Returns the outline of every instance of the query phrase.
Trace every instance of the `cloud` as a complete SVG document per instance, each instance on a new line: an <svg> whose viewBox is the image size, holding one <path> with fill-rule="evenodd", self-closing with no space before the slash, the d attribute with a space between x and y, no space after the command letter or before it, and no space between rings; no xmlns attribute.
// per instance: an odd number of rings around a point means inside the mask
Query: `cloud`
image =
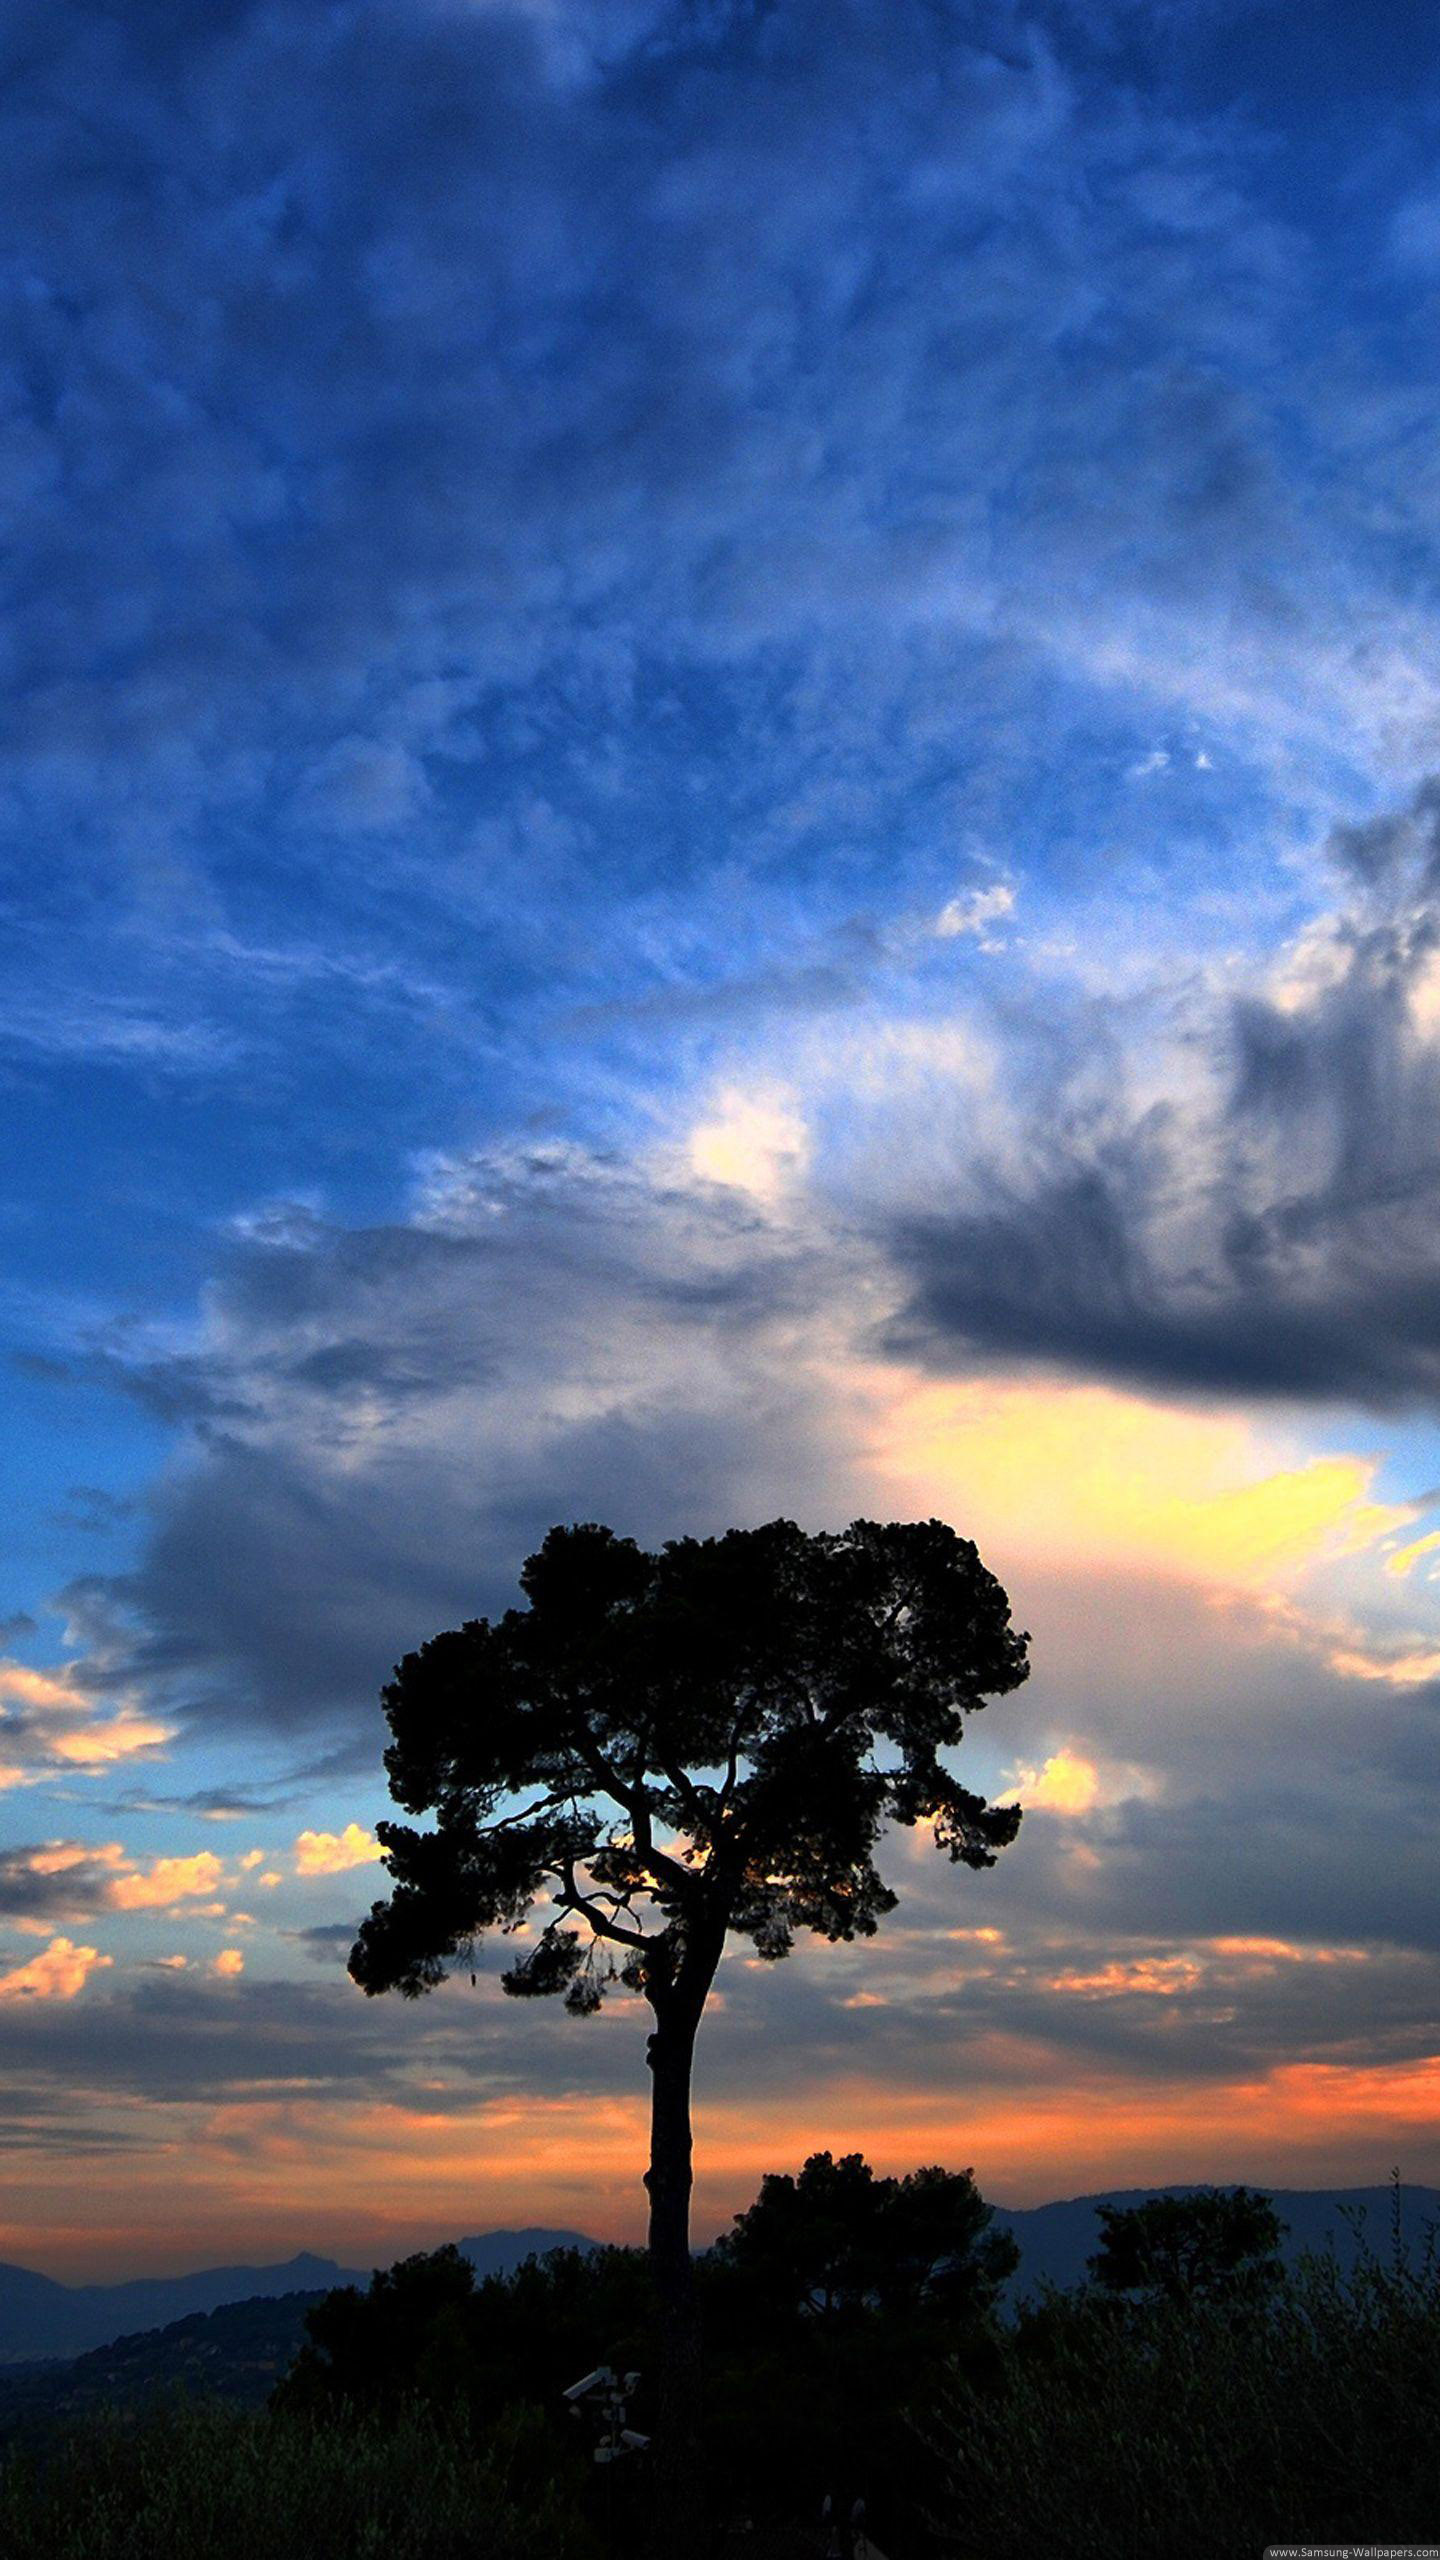
<svg viewBox="0 0 1440 2560"><path fill-rule="evenodd" d="M1093 1973L1071 1972L1054 1976L1049 1987L1060 1993L1091 1998L1108 1998L1121 1996L1172 1997L1194 1989L1202 1978L1202 1968L1194 1958L1182 1955L1123 1960L1115 1958Z"/></svg>
<svg viewBox="0 0 1440 2560"><path fill-rule="evenodd" d="M30 576L12 630L27 716L1 813L37 904L68 927L6 986L16 1025L141 1077L252 1075L297 1037L288 950L314 1002L300 1037L383 1083L356 997L385 1002L389 1045L435 1072L437 1011L458 1039L477 988L507 1019L553 998L624 1005L639 973L683 999L734 941L740 986L784 980L792 901L744 894L784 876L831 915L880 879L920 913L943 913L956 784L1006 828L1030 800L1037 694L1044 768L1064 733L1135 719L1152 739L1156 693L1205 710L1282 764L1299 739L1364 753L1429 710L1434 620L1393 586L1394 511L1422 541L1408 419L1378 416L1364 361L1331 345L1332 280L1317 247L1266 196L1267 156L1223 117L1161 101L1057 11L1042 26L1005 1L963 30L915 0L821 8L396 9L368 0L340 19L287 0L154 49L143 22L25 0L8 59L22 140L4 174L5 222L25 276L3 468ZM1325 457L1328 541L1317 552L1280 377L1307 381L1306 453ZM49 116L55 94L90 114L96 141L82 173ZM383 1000L374 965L443 992L423 1008ZM341 939L359 974L321 985ZM75 897L118 873L135 896Z"/></svg>
<svg viewBox="0 0 1440 2560"><path fill-rule="evenodd" d="M1016 1774L1007 1800L1021 1802L1026 1809L1077 1817L1093 1809L1101 1793L1101 1777L1096 1765L1068 1746L1051 1755L1039 1769L1021 1768Z"/></svg>
<svg viewBox="0 0 1440 2560"><path fill-rule="evenodd" d="M243 1953L239 1949L228 1948L222 1950L215 1956L211 1970L216 1976L227 1980L239 1977L244 1971L245 1961Z"/></svg>
<svg viewBox="0 0 1440 2560"><path fill-rule="evenodd" d="M120 1843L91 1844L74 1841L56 1840L30 1845L17 1845L0 1850L0 1918L31 1933L40 1933L49 1920L76 1921L109 1905L117 1873L127 1863Z"/></svg>
<svg viewBox="0 0 1440 2560"><path fill-rule="evenodd" d="M378 1860L381 1853L375 1835L352 1821L339 1834L313 1830L302 1831L295 1842L295 1871L300 1876L319 1876L337 1874Z"/></svg>
<svg viewBox="0 0 1440 2560"><path fill-rule="evenodd" d="M756 1218L752 1199L717 1181L677 1187L667 1174L573 1149L539 1148L430 1163L410 1222L357 1231L298 1214L259 1225L239 1242L199 1335L173 1352L137 1345L147 1395L154 1374L195 1412L191 1461L157 1492L150 1537L132 1573L77 1580L63 1596L92 1681L144 1688L174 1716L227 1735L246 1719L289 1737L327 1726L344 1741L351 1767L377 1767L383 1732L375 1695L400 1650L442 1625L508 1600L518 1562L556 1518L607 1515L652 1536L740 1511L767 1517L828 1477L835 1394L825 1307L835 1265L802 1231ZM213 1427L217 1402L237 1417Z"/></svg>
<svg viewBox="0 0 1440 2560"><path fill-rule="evenodd" d="M949 900L937 916L933 930L942 941L972 935L986 948L994 948L993 927L1012 916L1016 902L1016 893L1013 885L1001 882L985 887L972 888Z"/></svg>
<svg viewBox="0 0 1440 2560"><path fill-rule="evenodd" d="M9 1660L0 1662L0 1788L31 1784L62 1771L86 1776L105 1774L121 1764L160 1756L174 1737L174 1726L136 1706L110 1707L88 1687L76 1666L55 1672L43 1671Z"/></svg>
<svg viewBox="0 0 1440 2560"><path fill-rule="evenodd" d="M118 1842L92 1844L68 1839L0 1849L0 1917L31 1931L50 1918L74 1922L102 1911L175 1911L187 1903L222 1909L210 1901L225 1878L221 1860L210 1852L159 1857L146 1864L131 1859Z"/></svg>
<svg viewBox="0 0 1440 2560"><path fill-rule="evenodd" d="M1401 1689L1429 1688L1440 1682L1440 1647L1421 1645L1412 1649L1383 1652L1360 1645L1339 1645L1328 1654L1331 1667L1345 1676L1364 1681L1383 1683Z"/></svg>
<svg viewBox="0 0 1440 2560"><path fill-rule="evenodd" d="M202 1852L189 1856L159 1857L148 1869L115 1878L110 1888L110 1899L114 1907L127 1910L174 1909L186 1900L212 1898L223 1874L222 1861L211 1852Z"/></svg>
<svg viewBox="0 0 1440 2560"><path fill-rule="evenodd" d="M1242 1411L1163 1404L1094 1384L986 1378L947 1385L881 1372L872 1378L876 1403L875 1458L901 1505L929 1502L972 1522L976 1534L1013 1552L1122 1562L1216 1585L1269 1587L1317 1564L1369 1549L1414 1517L1410 1506L1375 1499L1376 1459L1336 1453L1284 1464L1284 1445Z"/></svg>
<svg viewBox="0 0 1440 2560"><path fill-rule="evenodd" d="M113 1959L90 1946L76 1945L66 1936L56 1936L42 1953L0 1976L0 2001L23 2000L72 2000L82 1990L93 1972L111 1966Z"/></svg>
<svg viewBox="0 0 1440 2560"><path fill-rule="evenodd" d="M1127 1043L1056 1045L1049 1081L1008 1127L982 1125L953 1165L949 1203L898 1200L884 1215L886 1240L911 1291L890 1340L939 1360L1035 1360L1169 1393L1359 1401L1386 1410L1432 1402L1440 1391L1434 1272L1440 1247L1440 1068L1432 995L1440 954L1439 795L1428 785L1405 812L1338 831L1331 855L1353 885L1349 903L1306 928L1269 980L1232 996L1219 987L1141 1073Z"/></svg>
<svg viewBox="0 0 1440 2560"><path fill-rule="evenodd" d="M767 1207L776 1206L806 1166L810 1141L804 1120L784 1095L731 1089L720 1095L713 1115L699 1122L690 1133L687 1151L690 1169L698 1179L747 1193Z"/></svg>

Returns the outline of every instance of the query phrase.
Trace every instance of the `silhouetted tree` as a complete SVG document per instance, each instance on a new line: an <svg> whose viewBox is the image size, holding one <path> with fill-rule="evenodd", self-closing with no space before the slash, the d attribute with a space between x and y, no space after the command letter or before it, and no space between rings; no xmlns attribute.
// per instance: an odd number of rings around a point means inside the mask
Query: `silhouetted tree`
<svg viewBox="0 0 1440 2560"><path fill-rule="evenodd" d="M653 2296L641 2251L609 2248L557 2249L506 2274L477 2279L470 2263L452 2244L375 2273L367 2289L335 2288L305 2314L306 2342L274 2396L274 2406L324 2413L342 2407L388 2415L405 2406L461 2407L479 2419L518 2402L547 2413L565 2437L559 2395L601 2356L623 2368L650 2361Z"/></svg>
<svg viewBox="0 0 1440 2560"><path fill-rule="evenodd" d="M859 2153L835 2160L827 2150L810 2156L798 2176L767 2175L755 2200L718 2245L718 2256L784 2305L825 2320L870 2310L911 2321L931 2312L949 2318L979 2316L991 2308L1020 2257L1011 2235L991 2229L993 2210L980 2195L971 2172L925 2167L902 2178L879 2178Z"/></svg>
<svg viewBox="0 0 1440 2560"><path fill-rule="evenodd" d="M1133 2207L1100 2206L1101 2246L1087 2261L1092 2276L1111 2293L1146 2293L1172 2301L1268 2289L1281 2274L1280 2245L1285 2229L1268 2197L1244 2187L1152 2197Z"/></svg>
<svg viewBox="0 0 1440 2560"><path fill-rule="evenodd" d="M278 2406L308 2408L343 2399L370 2410L391 2409L408 2398L436 2401L465 2397L470 2363L468 2334L475 2293L474 2269L453 2244L413 2256L373 2274L366 2292L353 2285L334 2289L306 2313L307 2342L275 2395Z"/></svg>
<svg viewBox="0 0 1440 2560"><path fill-rule="evenodd" d="M553 1529L520 1576L529 1606L438 1636L404 1659L382 1699L394 1739L385 1756L392 1794L410 1814L435 1813L433 1830L378 1826L394 1890L361 1927L349 1969L366 1991L427 1992L491 1930L516 1936L543 1894L552 1912L501 1981L512 1995L557 1994L583 2015L616 1983L649 2003L652 2124L648 2174L650 2260L680 2361L690 2327L691 2072L696 2035L729 1932L770 1960L786 1956L800 1927L837 1941L870 1934L896 1901L873 1862L882 1825L927 1823L950 1860L983 1869L1015 1835L1020 1816L964 1789L945 1762L970 1713L1026 1677L1025 1637L1012 1628L1006 1595L969 1543L940 1521L882 1525L861 1520L842 1533L812 1535L783 1520L649 1553L597 1524Z"/></svg>

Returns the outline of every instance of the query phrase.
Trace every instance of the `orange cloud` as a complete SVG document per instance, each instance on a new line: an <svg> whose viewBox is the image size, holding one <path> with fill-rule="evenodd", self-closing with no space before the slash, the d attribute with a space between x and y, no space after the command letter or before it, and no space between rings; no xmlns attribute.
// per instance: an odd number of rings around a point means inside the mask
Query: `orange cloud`
<svg viewBox="0 0 1440 2560"><path fill-rule="evenodd" d="M1223 1936L1211 1939L1206 1943L1218 1956L1272 1963L1314 1963L1325 1965L1369 1962L1370 1950L1357 1946L1301 1945L1271 1937Z"/></svg>
<svg viewBox="0 0 1440 2560"><path fill-rule="evenodd" d="M1194 1988L1203 1978L1203 1967L1193 1957L1177 1956L1114 1960L1090 1973L1074 1971L1050 1977L1047 1986L1051 1990L1094 1998L1133 1995L1172 1996Z"/></svg>
<svg viewBox="0 0 1440 2560"><path fill-rule="evenodd" d="M174 1729L157 1720L128 1712L46 1736L49 1751L59 1760L85 1773L100 1773L125 1760L153 1755L174 1738Z"/></svg>
<svg viewBox="0 0 1440 2560"><path fill-rule="evenodd" d="M90 1946L77 1946L66 1936L56 1936L42 1953L0 1977L0 1999L72 1999L81 1991L93 1971L112 1966L113 1959Z"/></svg>
<svg viewBox="0 0 1440 2560"><path fill-rule="evenodd" d="M87 1774L99 1774L128 1759L150 1757L174 1739L174 1728L126 1706L103 1715L71 1669L38 1670L9 1658L0 1658L0 1737L8 1731L15 1755L0 1763L0 1790L30 1783L57 1766Z"/></svg>
<svg viewBox="0 0 1440 2560"><path fill-rule="evenodd" d="M241 1950L231 1948L220 1951L214 1959L212 1968L215 1974L223 1978L234 1978L243 1973L245 1960Z"/></svg>
<svg viewBox="0 0 1440 2560"><path fill-rule="evenodd" d="M96 1846L74 1841L57 1840L45 1843L29 1852L24 1861L27 1871L39 1875L63 1874L81 1866L115 1867L127 1863L120 1843L107 1843Z"/></svg>
<svg viewBox="0 0 1440 2560"><path fill-rule="evenodd" d="M99 1774L128 1759L151 1756L173 1739L174 1728L127 1708L100 1717L92 1701L67 1674L38 1671L10 1660L0 1660L0 1735L7 1729L6 1701L19 1711L7 1720L17 1756L0 1763L0 1790L31 1783L57 1765L84 1774Z"/></svg>
<svg viewBox="0 0 1440 2560"><path fill-rule="evenodd" d="M1397 1653L1369 1652L1357 1646L1339 1646L1328 1655L1330 1667L1344 1676L1405 1689L1427 1685L1440 1679L1440 1649L1423 1645Z"/></svg>
<svg viewBox="0 0 1440 2560"><path fill-rule="evenodd" d="M65 1676L42 1672L11 1660L2 1660L0 1664L0 1698L13 1699L25 1706L38 1709L54 1708L72 1712L82 1707L85 1701Z"/></svg>
<svg viewBox="0 0 1440 2560"><path fill-rule="evenodd" d="M173 1907L183 1900L212 1895L223 1876L222 1862L214 1853L203 1852L187 1857L161 1857L149 1869L117 1877L108 1890L108 1898L114 1907L127 1910L161 1909Z"/></svg>
<svg viewBox="0 0 1440 2560"><path fill-rule="evenodd" d="M1404 1691L1440 1680L1440 1652L1430 1634L1410 1629L1371 1635L1351 1616L1309 1610L1279 1591L1240 1596L1242 1604L1256 1608L1264 1625L1282 1639L1311 1652L1339 1676L1392 1687ZM1238 1595L1225 1595L1232 1606Z"/></svg>
<svg viewBox="0 0 1440 2560"><path fill-rule="evenodd" d="M340 1834L310 1830L302 1831L295 1843L295 1866L297 1874L307 1876L336 1874L379 1859L380 1849L374 1834L351 1821Z"/></svg>

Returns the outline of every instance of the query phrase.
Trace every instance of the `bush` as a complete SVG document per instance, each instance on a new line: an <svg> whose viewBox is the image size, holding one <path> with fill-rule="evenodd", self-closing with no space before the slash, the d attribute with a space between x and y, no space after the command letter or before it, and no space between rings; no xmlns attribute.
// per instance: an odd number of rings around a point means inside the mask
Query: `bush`
<svg viewBox="0 0 1440 2560"><path fill-rule="evenodd" d="M1249 2560L1269 2542L1421 2541L1433 2536L1440 2507L1440 2271L1432 2256L1418 2272L1366 2258L1347 2276L1328 2260L1303 2262L1267 2295L1123 2304L1094 2292L1050 2296L1020 2317L999 2366L983 2387L953 2378L941 2426L929 2430L946 2482L935 2524L942 2548L994 2560L1146 2560L1162 2549L1174 2560Z"/></svg>
<svg viewBox="0 0 1440 2560"><path fill-rule="evenodd" d="M242 2411L213 2402L126 2418L105 2415L8 2454L0 2466L0 2548L10 2560L205 2560L460 2560L584 2560L596 2560L596 2547L581 2522L570 2464L538 2413L513 2411L484 2437L413 2408L385 2426L344 2416Z"/></svg>

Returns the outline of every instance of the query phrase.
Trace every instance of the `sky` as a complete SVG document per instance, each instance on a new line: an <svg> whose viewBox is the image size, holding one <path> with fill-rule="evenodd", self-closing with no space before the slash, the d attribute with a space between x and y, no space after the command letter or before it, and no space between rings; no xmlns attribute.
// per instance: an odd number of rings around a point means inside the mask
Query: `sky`
<svg viewBox="0 0 1440 2560"><path fill-rule="evenodd" d="M1440 2183L1440 1604L1440 77L1423 9L1170 0L13 0L0 33L0 482L6 526L0 755L0 1326L7 1463L0 1495L0 2255L77 2280L316 2248L363 2262L503 2222L642 2232L645 2010L506 2003L489 1960L421 2005L362 1998L343 1961L383 1875L380 1685L404 1650L514 1596L518 1566L554 1520L600 1519L647 1542L771 1519L944 1518L976 1540L1032 1637L1032 1679L970 1726L966 1783L1027 1807L1018 1843L978 1877L901 1833L881 1860L902 1901L874 1943L724 1965L698 2058L699 2233L818 2147L966 2167L1004 2203L1185 2179Z"/></svg>

